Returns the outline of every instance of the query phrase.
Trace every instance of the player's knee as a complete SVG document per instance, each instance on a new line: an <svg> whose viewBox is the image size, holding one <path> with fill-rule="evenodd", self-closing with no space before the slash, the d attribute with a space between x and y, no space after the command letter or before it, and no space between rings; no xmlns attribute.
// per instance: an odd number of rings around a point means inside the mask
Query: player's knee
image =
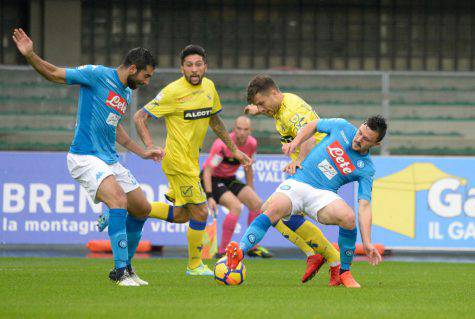
<svg viewBox="0 0 475 319"><path fill-rule="evenodd" d="M346 212L342 217L341 223L341 227L345 228L346 229L354 229L356 226L356 218L354 213L349 211L350 212Z"/></svg>
<svg viewBox="0 0 475 319"><path fill-rule="evenodd" d="M111 197L106 203L109 208L127 208L127 198L125 193L121 192L116 192L114 195L113 193Z"/></svg>
<svg viewBox="0 0 475 319"><path fill-rule="evenodd" d="M260 199L256 201L251 205L252 206L248 208L253 211L257 211L261 210L261 209L263 205L263 203Z"/></svg>
<svg viewBox="0 0 475 319"><path fill-rule="evenodd" d="M231 206L227 209L229 209L229 213L233 214L234 215L239 216L241 214L242 208L242 204L236 204Z"/></svg>
<svg viewBox="0 0 475 319"><path fill-rule="evenodd" d="M188 214L182 210L180 210L174 209L173 216L173 222L176 223L184 223L188 222L190 218L189 214Z"/></svg>

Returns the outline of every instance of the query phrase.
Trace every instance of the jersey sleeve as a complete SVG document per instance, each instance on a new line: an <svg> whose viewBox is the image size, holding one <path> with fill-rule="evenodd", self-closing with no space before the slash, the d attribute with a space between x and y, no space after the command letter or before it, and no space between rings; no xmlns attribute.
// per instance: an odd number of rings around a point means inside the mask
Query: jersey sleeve
<svg viewBox="0 0 475 319"><path fill-rule="evenodd" d="M220 141L222 140L217 139L213 144L208 158L205 163L204 166L210 166L211 168L215 168L220 165L223 160L224 156L223 155L223 148L224 144Z"/></svg>
<svg viewBox="0 0 475 319"><path fill-rule="evenodd" d="M143 108L148 114L154 118L158 118L169 115L176 110L173 94L168 91L166 87L163 90L159 92L155 98L146 104Z"/></svg>
<svg viewBox="0 0 475 319"><path fill-rule="evenodd" d="M330 119L322 119L318 120L317 127L317 131L322 133L326 133L328 134L333 130L337 129L349 123L345 120L340 118L332 118Z"/></svg>
<svg viewBox="0 0 475 319"><path fill-rule="evenodd" d="M213 102L212 115L219 113L222 109L222 108L219 96L217 91L215 87L213 85L213 92L214 90L213 97Z"/></svg>
<svg viewBox="0 0 475 319"><path fill-rule="evenodd" d="M66 83L70 85L78 84L87 86L91 86L95 83L97 75L99 71L97 69L98 67L94 65L85 65L75 68L66 68Z"/></svg>
<svg viewBox="0 0 475 319"><path fill-rule="evenodd" d="M360 178L358 182L358 200L359 200L363 199L368 201L371 202L372 194L372 192L373 176L365 176L361 178Z"/></svg>

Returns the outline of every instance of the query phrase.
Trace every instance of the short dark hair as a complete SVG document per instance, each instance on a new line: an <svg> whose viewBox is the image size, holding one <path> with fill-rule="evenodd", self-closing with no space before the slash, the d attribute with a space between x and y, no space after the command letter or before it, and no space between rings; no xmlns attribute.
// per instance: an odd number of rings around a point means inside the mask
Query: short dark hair
<svg viewBox="0 0 475 319"><path fill-rule="evenodd" d="M386 134L387 128L387 122L385 118L380 115L376 115L368 118L364 123L365 124L373 131L377 132L379 136L377 142L379 142L383 139Z"/></svg>
<svg viewBox="0 0 475 319"><path fill-rule="evenodd" d="M279 89L277 85L270 76L264 74L260 74L256 76L255 76L248 85L247 90L247 99L248 103L252 104L254 98L257 93L260 93L266 91L271 88Z"/></svg>
<svg viewBox="0 0 475 319"><path fill-rule="evenodd" d="M183 49L180 54L181 63L183 66L184 61L187 56L196 54L201 56L206 64L207 62L207 56L206 52L204 48L198 45L192 44L190 44Z"/></svg>
<svg viewBox="0 0 475 319"><path fill-rule="evenodd" d="M128 67L132 65L136 65L138 71L144 70L147 66L151 66L156 69L156 62L153 56L150 51L142 47L138 47L129 51L124 58L122 64L123 66Z"/></svg>

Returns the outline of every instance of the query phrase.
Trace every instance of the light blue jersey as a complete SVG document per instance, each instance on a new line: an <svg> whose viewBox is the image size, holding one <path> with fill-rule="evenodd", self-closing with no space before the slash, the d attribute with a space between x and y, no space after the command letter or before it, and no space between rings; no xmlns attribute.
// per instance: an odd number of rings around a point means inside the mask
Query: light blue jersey
<svg viewBox="0 0 475 319"><path fill-rule="evenodd" d="M120 80L116 69L97 65L87 65L72 69L66 69L66 80L67 84L77 84L81 85L79 95L78 105L77 122L73 141L70 148L70 153L85 155L92 155L101 159L108 164L115 164L118 160L118 155L116 149L116 128L126 113L127 105L131 102L132 90L124 85Z"/></svg>
<svg viewBox="0 0 475 319"><path fill-rule="evenodd" d="M344 119L320 119L317 124L317 131L328 134L325 138L313 148L302 163L302 169L298 169L294 175L289 177L298 181L306 183L318 189L329 190L335 192L343 185L357 180L359 184L358 191L358 200L363 199L371 201L372 185L375 171L373 163L369 154L362 155L352 149L352 142L357 130L357 128Z"/></svg>

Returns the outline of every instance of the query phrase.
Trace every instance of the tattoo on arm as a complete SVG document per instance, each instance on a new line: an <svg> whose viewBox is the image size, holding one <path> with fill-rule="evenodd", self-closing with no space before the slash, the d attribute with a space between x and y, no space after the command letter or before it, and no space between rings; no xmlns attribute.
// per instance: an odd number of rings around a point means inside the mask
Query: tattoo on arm
<svg viewBox="0 0 475 319"><path fill-rule="evenodd" d="M231 138L223 122L219 116L219 115L216 114L211 116L210 122L210 126L214 132L225 144L230 150L233 154L236 150L236 147Z"/></svg>

